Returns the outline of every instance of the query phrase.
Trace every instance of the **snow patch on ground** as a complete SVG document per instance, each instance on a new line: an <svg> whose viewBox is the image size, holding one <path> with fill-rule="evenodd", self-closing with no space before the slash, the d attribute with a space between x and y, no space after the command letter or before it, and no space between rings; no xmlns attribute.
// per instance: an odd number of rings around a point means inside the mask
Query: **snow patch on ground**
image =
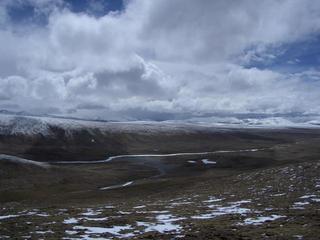
<svg viewBox="0 0 320 240"><path fill-rule="evenodd" d="M133 181L129 181L131 182L127 182L123 184L110 186L106 187L100 188L100 190L110 190L119 188L126 187L133 184Z"/></svg>
<svg viewBox="0 0 320 240"><path fill-rule="evenodd" d="M145 208L147 206L145 205L139 205L132 208L137 209Z"/></svg>
<svg viewBox="0 0 320 240"><path fill-rule="evenodd" d="M62 222L65 224L77 224L79 222L78 219L74 218L70 218L66 219Z"/></svg>
<svg viewBox="0 0 320 240"><path fill-rule="evenodd" d="M188 205L193 204L193 202L185 201L181 202L178 202L170 203L171 206L175 206Z"/></svg>
<svg viewBox="0 0 320 240"><path fill-rule="evenodd" d="M201 160L203 164L216 164L216 161L211 161L207 159L203 159Z"/></svg>
<svg viewBox="0 0 320 240"><path fill-rule="evenodd" d="M51 230L47 230L45 231L34 231L38 234L43 234L41 235L48 234L48 233L51 234L55 233Z"/></svg>
<svg viewBox="0 0 320 240"><path fill-rule="evenodd" d="M13 218L21 216L22 215L7 215L3 216L0 216L0 220L9 219L9 218Z"/></svg>
<svg viewBox="0 0 320 240"><path fill-rule="evenodd" d="M178 224L175 222L186 219L184 218L177 218L170 214L161 214L157 216L156 217L156 221L155 223L138 221L136 222L138 227L142 226L146 228L142 231L145 232L147 232L156 231L160 233L164 233L173 231L176 232L180 232L182 229L182 227Z"/></svg>
<svg viewBox="0 0 320 240"><path fill-rule="evenodd" d="M294 205L299 206L309 205L311 203L307 202L295 202Z"/></svg>
<svg viewBox="0 0 320 240"><path fill-rule="evenodd" d="M314 202L320 202L320 198L312 198L311 200Z"/></svg>
<svg viewBox="0 0 320 240"><path fill-rule="evenodd" d="M219 202L225 199L221 198L220 199L213 196L211 196L210 195L209 200L206 200L202 202L207 203Z"/></svg>
<svg viewBox="0 0 320 240"><path fill-rule="evenodd" d="M196 161L190 160L186 162L193 164L198 163Z"/></svg>
<svg viewBox="0 0 320 240"><path fill-rule="evenodd" d="M277 194L272 194L269 196L275 197L284 196L287 194L285 193L279 193Z"/></svg>
<svg viewBox="0 0 320 240"><path fill-rule="evenodd" d="M26 216L33 216L46 217L50 216L50 215L46 213L40 213L38 209L34 209L31 211L22 211L17 214L12 214L0 216L0 221L3 220L11 218L14 218Z"/></svg>
<svg viewBox="0 0 320 240"><path fill-rule="evenodd" d="M207 206L212 209L206 212L208 213L206 213L190 217L193 219L209 219L214 218L218 216L226 215L231 214L237 214L244 215L248 213L252 212L252 210L248 208L241 207L242 204L250 203L252 201L250 200L241 200L243 201L232 202L228 204L230 204L229 206L213 205Z"/></svg>
<svg viewBox="0 0 320 240"><path fill-rule="evenodd" d="M305 195L300 197L300 199L307 199L315 197L317 197L317 196L313 194L311 195Z"/></svg>
<svg viewBox="0 0 320 240"><path fill-rule="evenodd" d="M86 212L84 212L80 215L85 216L96 216L100 214L102 212L99 210L94 210L90 208L86 209Z"/></svg>
<svg viewBox="0 0 320 240"><path fill-rule="evenodd" d="M110 234L121 238L132 237L135 235L131 233L120 233L126 230L131 230L133 229L131 225L125 225L123 226L104 227L98 227L80 226L74 226L73 229L76 230L83 230L86 232L84 233L89 235L94 234L103 234L108 233Z"/></svg>
<svg viewBox="0 0 320 240"><path fill-rule="evenodd" d="M242 224L245 225L260 225L268 221L273 221L278 219L281 218L285 217L286 216L278 215L273 215L269 216L262 216L254 218L246 218Z"/></svg>
<svg viewBox="0 0 320 240"><path fill-rule="evenodd" d="M82 220L93 221L105 221L109 219L109 217L99 217L101 218L97 217L94 218L90 217L85 217L81 218Z"/></svg>

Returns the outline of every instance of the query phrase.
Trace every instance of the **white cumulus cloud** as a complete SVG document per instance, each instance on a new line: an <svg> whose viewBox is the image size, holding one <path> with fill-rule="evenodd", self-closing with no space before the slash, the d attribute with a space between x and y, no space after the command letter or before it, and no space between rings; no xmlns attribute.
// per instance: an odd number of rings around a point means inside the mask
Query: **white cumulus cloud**
<svg viewBox="0 0 320 240"><path fill-rule="evenodd" d="M182 116L188 117L224 113L259 113L263 114L284 113L319 113L320 75L316 68L294 73L243 66L254 61L273 61L278 55L272 51L284 45L318 36L320 29L320 3L313 1L283 0L242 1L210 0L195 1L191 0L134 0L126 1L125 9L98 17L87 13L73 13L60 1L47 1L27 0L41 14L47 17L48 22L44 24L14 23L8 12L10 7L25 4L24 0L4 1L0 4L0 108L11 110L68 115L82 117L112 119L167 119Z"/></svg>

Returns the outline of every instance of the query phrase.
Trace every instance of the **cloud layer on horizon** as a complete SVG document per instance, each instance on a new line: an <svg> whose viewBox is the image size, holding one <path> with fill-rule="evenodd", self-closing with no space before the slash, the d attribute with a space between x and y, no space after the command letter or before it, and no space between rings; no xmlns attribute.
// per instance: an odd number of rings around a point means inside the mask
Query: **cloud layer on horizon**
<svg viewBox="0 0 320 240"><path fill-rule="evenodd" d="M214 1L170 0L131 0L126 2L125 8L99 16L85 12L73 13L63 1L44 0L8 1L0 2L0 109L64 115L91 118L116 119L167 119L183 116L193 117L221 113L251 113L272 114L276 113L289 114L295 113L316 114L320 112L320 72L316 64L303 69L299 68L299 59L291 59L292 69L276 69L271 67L259 68L255 64L272 62L285 54L286 46L300 42L307 42L318 38L320 31L320 5L317 1L277 0L271 1L265 0L258 3L252 0L232 1L218 0ZM10 17L10 7L18 7L26 2L33 6L36 14L34 21L15 23ZM43 24L36 24L36 16L46 17L47 22Z"/></svg>

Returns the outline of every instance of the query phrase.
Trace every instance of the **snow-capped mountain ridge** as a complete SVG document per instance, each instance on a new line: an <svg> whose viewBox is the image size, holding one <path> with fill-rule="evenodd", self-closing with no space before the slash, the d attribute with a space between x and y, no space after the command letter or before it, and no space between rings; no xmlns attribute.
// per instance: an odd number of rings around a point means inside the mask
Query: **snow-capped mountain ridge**
<svg viewBox="0 0 320 240"><path fill-rule="evenodd" d="M0 115L0 135L31 135L40 134L44 136L50 135L53 127L61 128L68 133L75 130L85 129L89 131L93 129L98 129L102 131L115 132L134 132L138 131L148 133L160 132L191 131L192 129L205 128L250 128L273 128L294 127L311 128L320 126L320 118L311 120L305 119L294 121L290 119L279 117L253 118L247 118L241 119L234 117L220 117L194 118L186 120L174 120L158 122L156 121L141 121L119 122L114 122L79 119L51 116L41 116L5 113L1 112Z"/></svg>

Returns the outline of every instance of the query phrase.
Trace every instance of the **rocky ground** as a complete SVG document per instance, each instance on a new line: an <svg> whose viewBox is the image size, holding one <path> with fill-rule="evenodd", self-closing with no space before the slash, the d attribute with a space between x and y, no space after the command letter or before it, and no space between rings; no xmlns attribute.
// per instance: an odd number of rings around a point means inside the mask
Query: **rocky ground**
<svg viewBox="0 0 320 240"><path fill-rule="evenodd" d="M119 189L102 190L112 195L115 191L120 198L109 200L107 196L104 203L84 203L48 204L35 202L27 205L16 202L11 202L3 206L0 213L0 230L2 239L92 239L98 238L113 239L123 238L134 239L256 239L318 239L320 232L320 161L308 162L256 170L225 177L218 178L209 173L202 177L203 181L196 181L183 189L175 189L167 194L162 192L146 195L140 195L141 190L133 197L135 190L144 186L127 185ZM162 183L150 185L155 188L160 187Z"/></svg>

